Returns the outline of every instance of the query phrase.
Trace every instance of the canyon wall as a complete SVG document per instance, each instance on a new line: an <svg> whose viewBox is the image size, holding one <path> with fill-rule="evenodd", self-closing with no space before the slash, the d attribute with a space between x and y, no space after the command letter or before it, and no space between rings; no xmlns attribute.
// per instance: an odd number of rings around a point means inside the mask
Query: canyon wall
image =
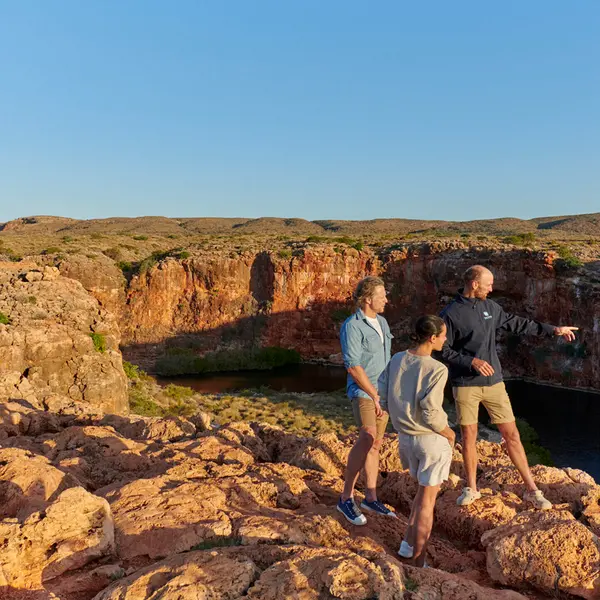
<svg viewBox="0 0 600 600"><path fill-rule="evenodd" d="M390 301L385 313L395 337L395 350L405 349L411 324L419 314L439 312L461 285L461 274L469 265L481 263L491 268L495 275L494 298L508 311L553 324L570 324L580 327L576 344L567 344L555 339L500 337L500 345L506 376L527 376L537 380L578 387L600 388L600 285L592 271L563 269L553 252L468 245L455 241L413 245L378 253L347 248L342 251L329 245L309 246L290 256L265 250L257 253L196 255L183 260L169 258L133 278L124 290L125 280L113 274L92 275L100 269L78 264L77 269L67 262L60 266L63 273L80 279L86 288L119 315L125 354L150 369L154 358L164 351L164 345L189 346L201 352L223 347L266 346L272 345L297 349L305 359L339 360L339 327L352 308L351 296L354 286L364 275L379 274L386 283Z"/></svg>

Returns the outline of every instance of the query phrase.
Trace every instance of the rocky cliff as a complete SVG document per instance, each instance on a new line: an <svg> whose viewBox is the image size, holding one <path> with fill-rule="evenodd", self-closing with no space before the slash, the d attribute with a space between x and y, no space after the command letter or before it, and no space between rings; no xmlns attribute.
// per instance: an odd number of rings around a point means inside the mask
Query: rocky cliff
<svg viewBox="0 0 600 600"><path fill-rule="evenodd" d="M272 345L295 348L307 359L334 358L339 353L338 328L351 309L350 296L357 280L371 273L384 277L391 301L385 312L395 336L395 349L404 349L413 318L423 313L437 313L461 285L461 274L470 264L481 263L491 267L496 277L494 297L506 310L555 324L571 324L581 327L576 344L565 344L560 341L504 336L500 341L507 374L577 387L600 387L600 280L593 268L567 268L553 251L538 251L500 246L470 245L456 241L403 245L397 249L365 250L312 244L289 252L271 251L232 253L196 252L184 260L168 258L132 277L128 285L110 261L97 262L83 257L65 259L60 266L62 273L79 279L100 301L121 316L124 349L149 368L165 344L190 345L200 351L243 345Z"/></svg>
<svg viewBox="0 0 600 600"><path fill-rule="evenodd" d="M59 408L76 402L113 412L126 414L128 410L127 383L119 350L120 333L115 316L100 307L96 299L88 293L78 281L62 276L56 267L38 267L34 264L0 263L0 396L15 402L23 402L30 406Z"/></svg>

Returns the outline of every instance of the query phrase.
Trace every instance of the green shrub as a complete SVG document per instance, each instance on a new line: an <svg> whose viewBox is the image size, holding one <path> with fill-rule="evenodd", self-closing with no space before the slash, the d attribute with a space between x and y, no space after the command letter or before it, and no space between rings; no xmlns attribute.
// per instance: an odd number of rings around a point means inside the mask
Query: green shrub
<svg viewBox="0 0 600 600"><path fill-rule="evenodd" d="M172 376L188 374L198 374L210 372L249 370L265 370L290 364L297 364L301 361L298 351L277 347L265 347L265 348L233 350L224 350L213 352L200 356L188 348L170 348L165 355L157 360L155 366L157 374L164 376Z"/></svg>
<svg viewBox="0 0 600 600"><path fill-rule="evenodd" d="M136 387L132 387L129 392L129 406L132 413L140 416L157 417L161 417L165 415L165 411L163 407L156 403L143 389L139 389Z"/></svg>
<svg viewBox="0 0 600 600"><path fill-rule="evenodd" d="M95 240L98 240L103 239L104 236L101 234L97 232L93 232L90 237Z"/></svg>
<svg viewBox="0 0 600 600"><path fill-rule="evenodd" d="M537 432L525 419L517 418L516 423L530 466L538 464L549 466L554 466L550 451L538 444L539 436Z"/></svg>
<svg viewBox="0 0 600 600"><path fill-rule="evenodd" d="M364 246L364 244L362 241L358 241L354 243L350 246L358 251L359 251L363 250Z"/></svg>
<svg viewBox="0 0 600 600"><path fill-rule="evenodd" d="M133 236L133 239L137 241L144 241L148 240L148 236L144 235L137 235Z"/></svg>
<svg viewBox="0 0 600 600"><path fill-rule="evenodd" d="M135 365L127 361L123 361L123 369L127 377L132 380L147 379L148 377L147 373L141 369L138 365Z"/></svg>
<svg viewBox="0 0 600 600"><path fill-rule="evenodd" d="M194 546L190 550L192 551L205 550L217 547L223 547L238 546L242 545L242 539L237 537L230 538L224 537L217 537L202 542Z"/></svg>
<svg viewBox="0 0 600 600"><path fill-rule="evenodd" d="M279 258L284 259L290 259L292 256L292 251L289 249L281 249L283 250L279 250L277 254Z"/></svg>
<svg viewBox="0 0 600 600"><path fill-rule="evenodd" d="M167 234L167 238L172 239L177 239L179 236L175 234L169 234L168 236Z"/></svg>
<svg viewBox="0 0 600 600"><path fill-rule="evenodd" d="M42 250L41 254L43 255L56 254L62 252L62 248L52 246Z"/></svg>
<svg viewBox="0 0 600 600"><path fill-rule="evenodd" d="M66 235L62 237L62 241L65 243L69 243L74 241L74 238L70 236Z"/></svg>
<svg viewBox="0 0 600 600"><path fill-rule="evenodd" d="M120 259L122 255L120 248L116 247L112 247L105 250L103 252L106 256L116 261Z"/></svg>
<svg viewBox="0 0 600 600"><path fill-rule="evenodd" d="M133 266L131 262L127 261L121 261L116 263L116 266L125 274L129 273L129 272L133 271Z"/></svg>
<svg viewBox="0 0 600 600"><path fill-rule="evenodd" d="M94 347L98 352L103 353L105 352L107 348L106 343L106 339L104 335L100 333L93 332L88 334L92 339Z"/></svg>
<svg viewBox="0 0 600 600"><path fill-rule="evenodd" d="M35 304L37 303L37 299L36 296L32 295L31 295L27 297L27 302L31 304Z"/></svg>
<svg viewBox="0 0 600 600"><path fill-rule="evenodd" d="M176 401L182 401L189 398L194 395L194 390L188 387L173 384L169 384L163 391L165 395L172 399Z"/></svg>
<svg viewBox="0 0 600 600"><path fill-rule="evenodd" d="M4 324L6 325L10 324L10 320L8 316L7 316L2 312L0 312L0 324Z"/></svg>
<svg viewBox="0 0 600 600"><path fill-rule="evenodd" d="M574 255L572 250L569 246L565 245L560 245L557 249L557 253L560 259L555 262L555 266L559 271L564 270L569 270L578 268L582 266L583 262L579 258Z"/></svg>
<svg viewBox="0 0 600 600"><path fill-rule="evenodd" d="M535 234L532 232L527 232L508 236L503 239L504 242L509 244L518 245L528 246L532 244L535 240Z"/></svg>

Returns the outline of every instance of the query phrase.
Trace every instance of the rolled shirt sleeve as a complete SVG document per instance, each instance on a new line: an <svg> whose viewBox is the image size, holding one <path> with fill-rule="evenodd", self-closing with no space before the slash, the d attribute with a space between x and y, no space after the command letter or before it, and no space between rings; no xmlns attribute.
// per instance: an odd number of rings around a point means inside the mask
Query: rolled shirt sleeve
<svg viewBox="0 0 600 600"><path fill-rule="evenodd" d="M359 329L353 326L352 321L346 321L343 326L340 333L340 340L344 365L347 369L361 365L362 353L362 335Z"/></svg>

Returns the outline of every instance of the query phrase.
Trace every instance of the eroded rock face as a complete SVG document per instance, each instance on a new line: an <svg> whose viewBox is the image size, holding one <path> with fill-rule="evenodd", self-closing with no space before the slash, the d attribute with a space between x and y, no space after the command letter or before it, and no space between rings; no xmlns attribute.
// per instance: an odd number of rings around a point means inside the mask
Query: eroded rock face
<svg viewBox="0 0 600 600"><path fill-rule="evenodd" d="M524 512L514 517L509 523L483 535L482 542L487 548L487 568L492 578L500 583L517 587L531 586L544 591L558 590L588 599L600 599L600 543L595 535L566 511Z"/></svg>
<svg viewBox="0 0 600 600"><path fill-rule="evenodd" d="M350 247L339 253L330 245L306 247L300 255L283 259L269 250L250 252L234 257L209 253L180 261L170 258L131 280L126 292L127 298L120 311L124 316L124 342L132 356L151 369L160 344L173 337L193 334L206 351L228 346L233 338L239 343L270 345L296 349L306 358L334 359L339 353L339 325L350 308L352 290L360 279L368 275L381 275L389 290L389 304L385 313L395 337L394 350L405 349L414 315L437 314L462 286L461 275L467 267L479 263L489 266L495 274L494 296L506 310L554 324L574 323L581 328L575 345L567 345L550 339L522 338L517 345L508 337L500 341L502 363L507 373L565 385L600 388L600 286L590 274L562 272L556 267L556 253L519 249L508 250L492 246L471 247L460 242L448 241L409 246L380 255L370 250L358 251ZM82 277L87 289L95 288Z"/></svg>
<svg viewBox="0 0 600 600"><path fill-rule="evenodd" d="M5 398L23 401L34 407L42 406L44 398L57 394L110 412L126 414L128 410L127 383L118 346L120 336L115 317L100 308L97 301L85 291L80 283L72 279L62 278L55 267L45 267L34 270L20 271L12 264L1 263L0 268L0 310L9 320L9 324L0 324L0 391ZM91 334L97 335L97 350Z"/></svg>
<svg viewBox="0 0 600 600"><path fill-rule="evenodd" d="M110 510L106 501L87 492L82 487L74 487L63 492L45 511L33 513L21 523L5 520L0 523L0 586L11 586L17 588L34 588L70 570L79 568L96 558L111 554L114 546L114 532Z"/></svg>

